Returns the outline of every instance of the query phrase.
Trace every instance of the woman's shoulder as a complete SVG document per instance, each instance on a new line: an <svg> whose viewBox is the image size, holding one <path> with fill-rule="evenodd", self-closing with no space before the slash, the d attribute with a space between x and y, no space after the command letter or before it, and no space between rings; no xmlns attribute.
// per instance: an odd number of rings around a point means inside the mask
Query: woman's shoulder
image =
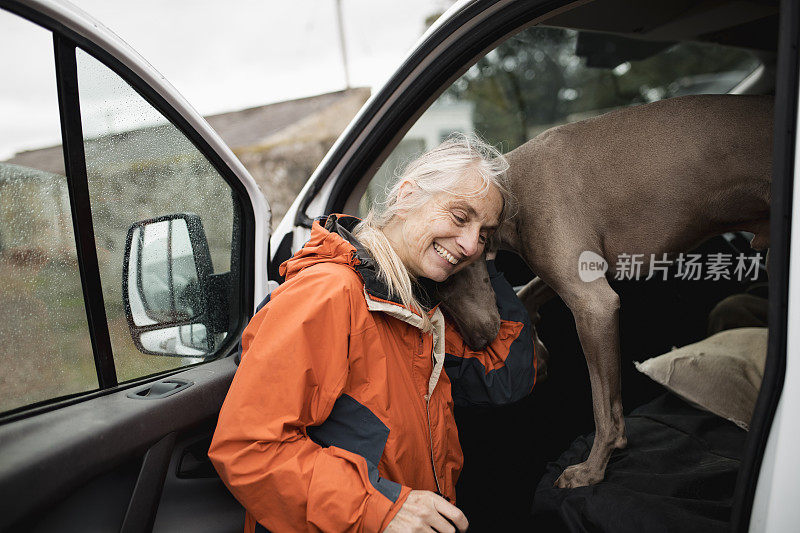
<svg viewBox="0 0 800 533"><path fill-rule="evenodd" d="M273 298L284 292L299 293L306 293L310 296L326 296L342 298L351 295L361 295L363 291L363 281L353 268L347 265L331 262L321 262L305 268L287 280L274 291Z"/></svg>

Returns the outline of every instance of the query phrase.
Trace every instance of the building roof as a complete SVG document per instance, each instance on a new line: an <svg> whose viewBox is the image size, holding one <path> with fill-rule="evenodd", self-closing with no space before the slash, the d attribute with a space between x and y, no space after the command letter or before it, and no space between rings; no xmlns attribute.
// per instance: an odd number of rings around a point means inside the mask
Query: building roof
<svg viewBox="0 0 800 533"><path fill-rule="evenodd" d="M227 145L234 149L261 145L268 138L273 137L288 128L318 115L326 110L356 98L362 103L369 97L369 88L355 88L303 98L270 104L242 110L213 115L205 117L213 128L218 132ZM20 152L4 162L60 174L64 173L62 149L60 145ZM120 134L120 138L134 139L140 136L141 132L133 131Z"/></svg>
<svg viewBox="0 0 800 533"><path fill-rule="evenodd" d="M211 126L217 131L226 143L233 149L261 143L264 139L313 114L319 113L327 108L353 96L365 93L364 101L369 94L369 88L354 88L310 97L287 101L221 114L206 117Z"/></svg>

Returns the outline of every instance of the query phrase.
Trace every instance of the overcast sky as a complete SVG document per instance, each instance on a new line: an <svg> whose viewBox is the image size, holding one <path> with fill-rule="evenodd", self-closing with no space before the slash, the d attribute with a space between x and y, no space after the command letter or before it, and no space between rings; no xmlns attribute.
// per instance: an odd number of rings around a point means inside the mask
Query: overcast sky
<svg viewBox="0 0 800 533"><path fill-rule="evenodd" d="M345 85L336 21L335 0L294 0L288 3L269 0L170 0L139 0L135 2L116 0L72 0L76 5L102 22L140 53L175 86L200 113L206 115L343 89ZM57 111L51 106L54 93L52 66L52 43L39 28L32 29L5 13L0 13L0 56L4 81L0 86L0 161L19 150L52 144L58 137ZM449 7L451 0L342 0L342 6L351 85L377 87L393 72L425 29L425 17Z"/></svg>

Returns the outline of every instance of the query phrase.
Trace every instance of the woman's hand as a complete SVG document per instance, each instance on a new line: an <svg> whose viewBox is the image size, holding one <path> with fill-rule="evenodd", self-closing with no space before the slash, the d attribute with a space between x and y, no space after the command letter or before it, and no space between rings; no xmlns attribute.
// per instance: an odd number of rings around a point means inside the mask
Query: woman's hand
<svg viewBox="0 0 800 533"><path fill-rule="evenodd" d="M400 509L384 531L384 533L411 533L432 532L445 533L466 532L468 525L468 521L464 514L456 507L443 498L429 491L417 490L412 490Z"/></svg>

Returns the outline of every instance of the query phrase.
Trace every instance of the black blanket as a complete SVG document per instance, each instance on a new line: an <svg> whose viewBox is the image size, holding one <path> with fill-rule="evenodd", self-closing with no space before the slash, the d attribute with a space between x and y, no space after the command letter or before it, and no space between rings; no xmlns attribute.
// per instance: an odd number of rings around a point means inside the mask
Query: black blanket
<svg viewBox="0 0 800 533"><path fill-rule="evenodd" d="M627 448L614 453L610 460L604 481L594 486L574 489L556 489L553 484L565 466L586 460L594 435L579 437L555 463L550 463L536 490L533 523L538 530L549 531L634 533L647 532L704 532L727 531L738 468L747 433L732 423L717 416L694 408L671 394L666 394L637 409L626 417Z"/></svg>

